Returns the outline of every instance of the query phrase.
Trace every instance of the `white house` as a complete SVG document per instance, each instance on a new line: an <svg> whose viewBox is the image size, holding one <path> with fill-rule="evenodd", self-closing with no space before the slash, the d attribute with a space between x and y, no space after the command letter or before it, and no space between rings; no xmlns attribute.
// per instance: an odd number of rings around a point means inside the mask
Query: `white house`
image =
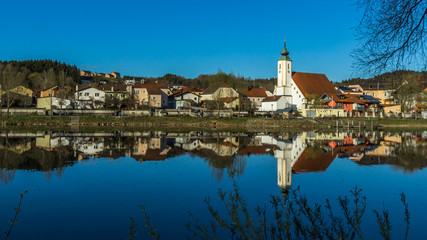
<svg viewBox="0 0 427 240"><path fill-rule="evenodd" d="M276 96L283 96L288 103L292 105L293 109L301 109L302 104L319 97L326 93L338 93L336 89L324 74L307 73L299 72L292 72L292 61L289 56L289 52L286 47L286 41L281 53L282 57L278 60L277 73L278 71L277 84L273 94Z"/></svg>
<svg viewBox="0 0 427 240"><path fill-rule="evenodd" d="M169 96L168 103L168 108L180 109L181 108L188 108L192 106L196 106L199 104L199 100L200 96L196 94L189 91L182 91Z"/></svg>
<svg viewBox="0 0 427 240"><path fill-rule="evenodd" d="M265 97L263 101L261 102L261 106L260 111L274 112L281 109L285 109L285 108L290 106L288 102L286 101L285 97L281 96L273 96L271 97Z"/></svg>
<svg viewBox="0 0 427 240"><path fill-rule="evenodd" d="M80 90L76 89L75 97L76 107L76 108L81 109L92 109L102 107L105 103L105 92L96 88L92 87L88 87Z"/></svg>

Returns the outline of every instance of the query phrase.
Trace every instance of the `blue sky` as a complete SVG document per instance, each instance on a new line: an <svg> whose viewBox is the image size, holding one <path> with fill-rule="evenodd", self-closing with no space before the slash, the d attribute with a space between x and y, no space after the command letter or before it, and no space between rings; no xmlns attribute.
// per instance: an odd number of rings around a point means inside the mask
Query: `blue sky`
<svg viewBox="0 0 427 240"><path fill-rule="evenodd" d="M118 71L123 74L142 76L161 76L167 73L171 73L189 77L195 77L200 74L216 73L219 69L252 78L276 76L276 62L280 56L284 38L286 38L294 71L324 73L333 81L338 81L352 77L350 52L357 45L352 28L358 24L358 15L351 1L334 0L326 1L291 1L287 0L275 1L200 0L130 1L25 1L6 1L2 3L0 43L0 60L53 59L79 66L85 65L98 66L87 70L102 72Z"/></svg>

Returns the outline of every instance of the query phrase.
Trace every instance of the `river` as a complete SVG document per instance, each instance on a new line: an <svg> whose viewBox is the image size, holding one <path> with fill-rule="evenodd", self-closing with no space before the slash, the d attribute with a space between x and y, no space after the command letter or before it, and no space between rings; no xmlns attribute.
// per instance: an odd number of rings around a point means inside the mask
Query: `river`
<svg viewBox="0 0 427 240"><path fill-rule="evenodd" d="M235 180L250 209L266 204L269 217L272 211L268 204L272 195L281 196L285 192L299 187L311 203L324 203L327 198L338 208L337 198L347 194L356 186L360 187L367 200L362 228L367 240L380 238L373 209L389 209L392 226L392 235L396 240L404 237L404 213L400 197L401 192L406 193L410 214L410 226L409 239L427 239L427 231L425 227L427 194L427 132L341 132L337 133L307 132L278 134L273 133L191 132L103 132L97 133L65 132L0 132L0 201L0 230L5 231L10 227L8 220L14 216L20 193L26 191L18 217L19 221L14 227L9 239L127 239L131 217L135 219L138 230L136 239L147 239L141 206L145 206L153 224L160 234L161 239L185 239L189 234L184 225L189 222L188 211L205 223L211 218L203 200L208 196L221 214L225 214L217 194L219 188L230 191Z"/></svg>

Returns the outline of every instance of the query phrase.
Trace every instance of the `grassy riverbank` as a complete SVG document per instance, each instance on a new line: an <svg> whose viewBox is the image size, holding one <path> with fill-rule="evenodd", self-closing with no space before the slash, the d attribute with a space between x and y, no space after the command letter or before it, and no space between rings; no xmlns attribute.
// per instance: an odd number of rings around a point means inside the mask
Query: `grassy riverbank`
<svg viewBox="0 0 427 240"><path fill-rule="evenodd" d="M183 117L115 117L111 116L105 117L81 116L76 127L83 128L92 128L96 130L117 130L128 129L132 130L147 129L153 130L153 129L173 131L193 130L208 131L279 131L312 130L318 129L322 125L312 120L288 120L257 118L205 118ZM25 128L35 128L39 129L46 128L50 129L55 128L67 128L72 127L70 117L66 116L10 116L9 118L3 117L0 118L1 127L9 129Z"/></svg>
<svg viewBox="0 0 427 240"><path fill-rule="evenodd" d="M206 118L184 117L118 117L110 116L106 117L84 116L79 117L78 123L73 126L69 116L44 116L29 115L25 116L20 116L0 117L0 125L2 129L15 130L66 130L76 126L80 129L91 129L95 131L128 130L140 130L142 129L172 131L229 131L252 132L273 131L271 132L294 131L302 131L335 129L337 120L340 128L344 129L349 126L356 129L360 126L367 129L371 129L373 124L375 126L380 126L385 129L427 129L427 120L385 119L348 118L330 119L293 119L251 118Z"/></svg>

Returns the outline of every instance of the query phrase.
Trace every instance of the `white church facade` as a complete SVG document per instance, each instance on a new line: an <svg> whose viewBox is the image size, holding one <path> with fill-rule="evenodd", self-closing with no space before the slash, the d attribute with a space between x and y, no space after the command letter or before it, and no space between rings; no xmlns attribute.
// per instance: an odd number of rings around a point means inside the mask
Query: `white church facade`
<svg viewBox="0 0 427 240"><path fill-rule="evenodd" d="M275 87L273 95L278 96L283 96L290 107L291 105L294 110L300 110L303 104L307 103L310 99L319 98L325 93L337 93L334 86L332 84L324 74L307 73L299 72L292 72L292 61L289 56L289 52L287 49L285 40L284 48L281 52L281 56L278 61L277 66L277 84Z"/></svg>

